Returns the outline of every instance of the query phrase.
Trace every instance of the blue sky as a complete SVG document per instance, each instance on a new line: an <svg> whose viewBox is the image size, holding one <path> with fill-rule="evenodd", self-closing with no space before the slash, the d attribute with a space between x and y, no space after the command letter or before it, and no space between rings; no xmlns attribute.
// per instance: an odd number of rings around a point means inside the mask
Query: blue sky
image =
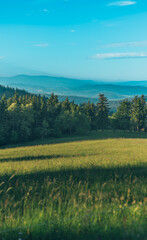
<svg viewBox="0 0 147 240"><path fill-rule="evenodd" d="M141 0L124 1L108 0L27 0L23 1L17 0L0 0L0 76L10 76L20 74L41 75L39 74L48 75L61 76L84 79L107 80L147 80L147 0Z"/></svg>

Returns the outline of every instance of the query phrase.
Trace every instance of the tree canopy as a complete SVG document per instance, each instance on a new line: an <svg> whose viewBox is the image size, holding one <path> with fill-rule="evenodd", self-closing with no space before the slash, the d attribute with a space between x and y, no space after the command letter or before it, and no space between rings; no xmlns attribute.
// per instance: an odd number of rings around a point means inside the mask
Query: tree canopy
<svg viewBox="0 0 147 240"><path fill-rule="evenodd" d="M120 103L116 113L110 116L108 99L102 94L100 94L97 104L89 103L78 105L72 101L71 103L67 97L63 102L58 101L58 96L52 93L50 98L38 95L31 95L29 94L21 95L16 91L14 95L10 98L2 97L0 101L0 145L5 144L22 142L35 139L51 137L56 137L87 133L92 130L118 129L134 131L147 131L147 107L144 95L140 97L136 96L131 100L126 99Z"/></svg>

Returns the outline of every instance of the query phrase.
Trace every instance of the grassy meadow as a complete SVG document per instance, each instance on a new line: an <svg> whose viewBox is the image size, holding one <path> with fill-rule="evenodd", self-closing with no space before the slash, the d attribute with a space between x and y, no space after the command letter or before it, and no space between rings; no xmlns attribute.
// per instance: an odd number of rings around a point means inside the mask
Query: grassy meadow
<svg viewBox="0 0 147 240"><path fill-rule="evenodd" d="M88 239L101 240L109 240L113 239L124 240L147 240L147 133L135 133L111 132L105 131L103 132L96 132L84 137L75 137L59 139L51 139L38 142L37 141L22 145L7 146L0 149L0 239L5 240L9 239L13 240L20 239L36 240L47 239L55 240L62 239L75 239L84 240Z"/></svg>

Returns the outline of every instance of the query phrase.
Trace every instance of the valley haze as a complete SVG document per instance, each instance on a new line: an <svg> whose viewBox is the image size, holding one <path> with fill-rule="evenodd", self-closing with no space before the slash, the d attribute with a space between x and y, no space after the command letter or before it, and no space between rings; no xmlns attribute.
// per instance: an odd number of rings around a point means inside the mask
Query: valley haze
<svg viewBox="0 0 147 240"><path fill-rule="evenodd" d="M52 92L58 95L69 96L85 97L90 98L97 98L99 93L104 93L107 98L111 100L118 100L126 98L131 98L136 95L140 95L142 94L147 95L147 81L134 81L120 82L112 81L110 82L104 81L84 80L61 77L47 76L43 75L38 76L20 75L9 77L0 77L0 84L5 86L9 86L15 88L19 88L24 89L32 93L39 94L48 95L52 93Z"/></svg>

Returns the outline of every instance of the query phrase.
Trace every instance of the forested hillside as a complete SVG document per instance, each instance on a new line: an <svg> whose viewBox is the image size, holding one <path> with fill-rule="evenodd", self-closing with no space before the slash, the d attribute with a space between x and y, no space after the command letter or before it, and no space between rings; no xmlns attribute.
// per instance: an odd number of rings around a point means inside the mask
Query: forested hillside
<svg viewBox="0 0 147 240"><path fill-rule="evenodd" d="M8 87L5 87L1 85L0 86L0 100L4 94L6 97L7 98L13 97L15 93L16 90L18 94L18 95L23 96L24 95L28 95L29 93L28 92L24 90L11 88L7 86Z"/></svg>
<svg viewBox="0 0 147 240"><path fill-rule="evenodd" d="M53 94L48 98L38 95L28 95L20 96L16 91L13 97L8 99L4 95L0 102L0 145L11 143L23 142L28 140L52 137L57 137L71 135L78 135L87 133L92 130L117 129L136 131L146 131L147 127L147 108L145 98L143 95L140 97L135 96L133 100L125 100L120 103L116 113L110 114L109 102L108 101L104 94L100 94L97 103L95 104L89 102L83 105L79 105L72 102L67 98L62 102L59 101L58 96Z"/></svg>

